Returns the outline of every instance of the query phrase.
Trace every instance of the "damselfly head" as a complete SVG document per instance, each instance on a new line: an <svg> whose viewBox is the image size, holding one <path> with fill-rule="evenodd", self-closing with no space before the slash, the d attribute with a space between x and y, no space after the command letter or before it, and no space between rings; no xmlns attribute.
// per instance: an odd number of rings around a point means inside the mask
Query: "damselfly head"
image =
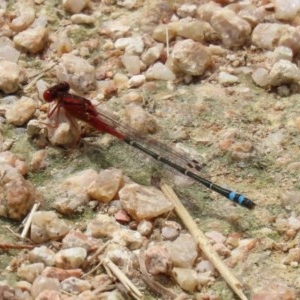
<svg viewBox="0 0 300 300"><path fill-rule="evenodd" d="M61 95L68 92L70 88L70 84L64 81L53 86L48 89L43 93L43 97L46 102L51 102L53 101Z"/></svg>

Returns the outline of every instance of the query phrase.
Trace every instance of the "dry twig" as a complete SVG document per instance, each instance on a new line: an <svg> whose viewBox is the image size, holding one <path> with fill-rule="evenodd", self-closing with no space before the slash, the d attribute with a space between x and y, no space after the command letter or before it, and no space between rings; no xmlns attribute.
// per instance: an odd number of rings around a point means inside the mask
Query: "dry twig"
<svg viewBox="0 0 300 300"><path fill-rule="evenodd" d="M166 197L174 204L176 212L183 222L204 254L219 272L224 279L227 283L239 297L242 300L247 300L247 298L243 292L241 283L219 257L218 255L207 239L202 231L198 227L188 212L182 204L171 187L163 183L162 182L161 188Z"/></svg>

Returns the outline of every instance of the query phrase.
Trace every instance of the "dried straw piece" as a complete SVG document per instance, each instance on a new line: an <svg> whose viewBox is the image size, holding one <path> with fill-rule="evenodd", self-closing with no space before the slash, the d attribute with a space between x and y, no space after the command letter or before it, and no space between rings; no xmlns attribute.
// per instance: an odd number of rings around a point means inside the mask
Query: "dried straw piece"
<svg viewBox="0 0 300 300"><path fill-rule="evenodd" d="M204 254L219 272L223 278L227 283L233 290L239 298L243 300L247 300L247 298L243 292L241 283L219 257L215 250L212 247L202 231L198 227L188 212L182 204L171 187L161 182L160 188L168 199L174 204L176 212L183 222Z"/></svg>
<svg viewBox="0 0 300 300"><path fill-rule="evenodd" d="M135 286L125 274L119 269L117 265L116 265L108 258L104 258L103 262L105 267L107 267L118 279L134 298L139 300L143 298L143 295Z"/></svg>
<svg viewBox="0 0 300 300"><path fill-rule="evenodd" d="M32 208L29 215L28 216L25 220L25 222L23 221L25 223L24 226L23 230L21 234L21 238L24 239L25 239L28 233L29 229L31 225L32 219L34 212L36 212L38 208L40 205L40 203L35 203Z"/></svg>

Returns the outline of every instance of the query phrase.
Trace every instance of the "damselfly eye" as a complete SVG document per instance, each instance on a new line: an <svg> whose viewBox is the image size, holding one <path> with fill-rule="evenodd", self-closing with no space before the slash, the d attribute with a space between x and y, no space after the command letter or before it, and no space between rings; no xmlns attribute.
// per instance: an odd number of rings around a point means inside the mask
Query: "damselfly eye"
<svg viewBox="0 0 300 300"><path fill-rule="evenodd" d="M55 100L55 98L56 98L60 95L68 92L70 88L70 85L66 82L63 81L53 86L45 91L43 95L45 101L47 102L51 102Z"/></svg>

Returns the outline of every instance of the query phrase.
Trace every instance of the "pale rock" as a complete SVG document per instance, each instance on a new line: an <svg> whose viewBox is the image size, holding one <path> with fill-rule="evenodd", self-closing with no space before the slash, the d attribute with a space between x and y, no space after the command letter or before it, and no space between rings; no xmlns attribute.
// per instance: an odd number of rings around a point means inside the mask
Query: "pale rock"
<svg viewBox="0 0 300 300"><path fill-rule="evenodd" d="M169 28L175 31L178 36L181 36L188 39L191 39L197 42L213 41L218 40L219 36L209 23L201 20L191 19L181 19L181 20L169 24Z"/></svg>
<svg viewBox="0 0 300 300"><path fill-rule="evenodd" d="M208 272L198 273L197 275L198 289L202 289L201 288L206 286L210 286L215 283L216 280L210 271L206 271Z"/></svg>
<svg viewBox="0 0 300 300"><path fill-rule="evenodd" d="M13 46L7 45L0 47L0 62L3 58L3 60L11 61L9 62L17 63L20 55L20 51L16 50Z"/></svg>
<svg viewBox="0 0 300 300"><path fill-rule="evenodd" d="M257 292L256 292L252 295L251 300L272 300L283 299L296 300L298 297L298 292L295 288L291 287L286 283L285 284L284 280L279 280L281 281L273 281L269 282L262 288Z"/></svg>
<svg viewBox="0 0 300 300"><path fill-rule="evenodd" d="M232 11L228 9L223 9L215 11L212 16L210 24L221 36L222 42L226 48L230 48L243 46L250 37L252 29L249 23L241 18Z"/></svg>
<svg viewBox="0 0 300 300"><path fill-rule="evenodd" d="M33 283L36 278L40 275L44 268L45 267L43 263L35 263L31 264L23 264L19 267L17 271L17 275L22 279L27 281L31 283Z"/></svg>
<svg viewBox="0 0 300 300"><path fill-rule="evenodd" d="M229 248L224 245L223 243L217 242L214 245L213 243L213 248L220 257L224 258L229 257L231 253Z"/></svg>
<svg viewBox="0 0 300 300"><path fill-rule="evenodd" d="M300 71L296 64L293 63L287 60L279 60L278 62L274 63L269 73L269 84L272 86L277 86L281 85L294 83L298 83L300 79Z"/></svg>
<svg viewBox="0 0 300 300"><path fill-rule="evenodd" d="M34 204L35 200L36 194L35 190L32 184L24 179L17 169L5 163L0 162L0 174L4 174L1 179L0 184L0 216L16 220L22 220L28 213L31 209Z"/></svg>
<svg viewBox="0 0 300 300"><path fill-rule="evenodd" d="M193 4L182 4L177 10L177 15L181 17L182 18L191 17L195 16L195 15L197 11L197 5Z"/></svg>
<svg viewBox="0 0 300 300"><path fill-rule="evenodd" d="M31 300L31 295L30 297L32 284L26 281L25 281L20 280L16 282L14 286L15 294L15 296L16 298L21 300L22 299Z"/></svg>
<svg viewBox="0 0 300 300"><path fill-rule="evenodd" d="M114 75L113 79L113 83L109 86L103 91L104 95L108 95L112 92L113 93L117 91L126 90L128 89L128 76L124 74L118 72Z"/></svg>
<svg viewBox="0 0 300 300"><path fill-rule="evenodd" d="M11 106L8 106L6 112L5 116L7 120L8 123L17 126L21 126L28 122L33 116L37 108L37 103L33 99L28 97L22 96L20 100L15 103Z"/></svg>
<svg viewBox="0 0 300 300"><path fill-rule="evenodd" d="M150 245L146 250L144 254L145 264L146 268L148 272L149 273L153 275L162 274L170 274L172 267L172 260L170 254L165 246L161 245Z"/></svg>
<svg viewBox="0 0 300 300"><path fill-rule="evenodd" d="M164 49L164 47L162 43L159 43L152 47L151 47L142 53L141 58L143 62L146 66L150 66L151 65L156 61L158 60L162 53Z"/></svg>
<svg viewBox="0 0 300 300"><path fill-rule="evenodd" d="M59 292L61 288L61 286L58 280L57 279L49 278L42 276L38 276L34 281L32 285L31 294L34 299L37 299L38 295L44 291L45 290L51 290Z"/></svg>
<svg viewBox="0 0 300 300"><path fill-rule="evenodd" d="M47 45L48 37L48 29L43 26L38 26L33 28L29 28L21 32L14 36L13 40L16 47L31 54L35 54L44 50Z"/></svg>
<svg viewBox="0 0 300 300"><path fill-rule="evenodd" d="M85 14L73 14L70 18L73 23L76 24L95 24L96 20L94 16L89 15Z"/></svg>
<svg viewBox="0 0 300 300"><path fill-rule="evenodd" d="M176 31L172 29L169 25L163 24L159 24L158 26L154 28L152 36L154 40L155 40L162 43L166 43L171 40L176 36Z"/></svg>
<svg viewBox="0 0 300 300"><path fill-rule="evenodd" d="M21 75L21 70L19 66L15 63L7 60L0 60L0 90L7 94L12 93L17 91L19 87Z"/></svg>
<svg viewBox="0 0 300 300"><path fill-rule="evenodd" d="M180 234L180 236L175 240L171 242L166 242L166 245L170 253L174 266L184 268L188 268L192 267L193 264L198 255L197 248L197 246L191 235L187 234Z"/></svg>
<svg viewBox="0 0 300 300"><path fill-rule="evenodd" d="M17 16L11 21L10 26L10 28L16 32L20 32L25 30L30 24L32 24L35 19L35 11L33 1L29 0L24 0L26 1L16 1L16 7L15 12L16 10Z"/></svg>
<svg viewBox="0 0 300 300"><path fill-rule="evenodd" d="M141 223L140 221L137 227L137 231L143 236L149 236L153 229L153 226L151 222L147 220L141 220Z"/></svg>
<svg viewBox="0 0 300 300"><path fill-rule="evenodd" d="M39 294L35 299L36 300L61 300L61 293L60 291L52 290L45 289L40 293Z"/></svg>
<svg viewBox="0 0 300 300"><path fill-rule="evenodd" d="M195 42L190 39L185 40L176 43L171 54L173 69L182 73L190 75L195 76L203 75L208 68L213 64L211 55L207 47L203 46L201 43Z"/></svg>
<svg viewBox="0 0 300 300"><path fill-rule="evenodd" d="M129 32L131 28L127 25L118 20L110 20L103 22L101 26L102 26L102 31L104 31L104 33L108 35L114 40L119 39L117 38L124 37Z"/></svg>
<svg viewBox="0 0 300 300"><path fill-rule="evenodd" d="M51 240L55 240L62 237L69 232L69 227L64 221L59 219L55 212L51 211L40 211L33 213L31 229L30 234L30 239L36 243L40 243Z"/></svg>
<svg viewBox="0 0 300 300"><path fill-rule="evenodd" d="M218 80L220 84L224 86L228 86L233 85L239 83L239 81L238 77L230 74L226 72L220 72L218 76Z"/></svg>
<svg viewBox="0 0 300 300"><path fill-rule="evenodd" d="M76 277L80 278L83 274L83 273L82 269L78 268L74 269L64 269L55 267L51 267L47 266L42 272L41 275L47 277L58 279L60 282L70 277Z"/></svg>
<svg viewBox="0 0 300 300"><path fill-rule="evenodd" d="M131 104L126 106L126 108L124 116L124 123L128 124L130 128L132 128L138 133L142 135L151 134L156 132L157 128L157 124L154 118L141 107L135 104L131 103Z"/></svg>
<svg viewBox="0 0 300 300"><path fill-rule="evenodd" d="M45 246L39 246L41 247L36 247L30 251L29 252L29 258L32 263L40 262L47 266L53 266L54 264L54 262L55 252L49 248Z"/></svg>
<svg viewBox="0 0 300 300"><path fill-rule="evenodd" d="M153 187L149 187L136 184L132 183L133 184L126 184L119 192L120 199L122 206L135 220L150 219L154 218L160 215L170 211L173 209L173 204L170 202L168 200L161 191Z"/></svg>
<svg viewBox="0 0 300 300"><path fill-rule="evenodd" d="M276 62L282 59L290 61L292 61L293 57L293 51L289 47L283 46L279 46L274 49L274 62Z"/></svg>
<svg viewBox="0 0 300 300"><path fill-rule="evenodd" d="M91 236L95 238L106 237L112 237L115 231L119 230L120 226L113 218L107 215L103 214L98 214L96 218L90 221L87 226L86 233L87 236Z"/></svg>
<svg viewBox="0 0 300 300"><path fill-rule="evenodd" d="M175 80L176 77L174 73L165 65L160 62L157 62L150 67L149 67L145 74L146 78L148 79L163 80L170 81Z"/></svg>
<svg viewBox="0 0 300 300"><path fill-rule="evenodd" d="M208 260L203 260L201 261L197 264L195 269L198 273L202 273L209 272L212 274L215 270L215 269L212 263Z"/></svg>
<svg viewBox="0 0 300 300"><path fill-rule="evenodd" d="M300 222L299 218L294 217L296 216L292 216L288 218L288 222L291 228L297 231L300 229Z"/></svg>
<svg viewBox="0 0 300 300"><path fill-rule="evenodd" d="M298 0L292 0L288 1L282 0L276 0L274 1L275 9L275 18L279 20L290 21L291 21L296 17L300 10L300 1Z"/></svg>
<svg viewBox="0 0 300 300"><path fill-rule="evenodd" d="M267 69L263 68L258 68L252 72L252 78L255 83L256 84L261 87L265 87L269 85L269 71Z"/></svg>
<svg viewBox="0 0 300 300"><path fill-rule="evenodd" d="M64 0L62 1L63 7L64 9L69 12L75 14L80 13L88 4L88 0Z"/></svg>
<svg viewBox="0 0 300 300"><path fill-rule="evenodd" d="M63 238L62 243L62 247L63 249L75 247L80 247L85 249L88 251L92 249L93 245L92 241L88 238L85 234L78 230L70 230L67 235Z"/></svg>
<svg viewBox="0 0 300 300"><path fill-rule="evenodd" d="M30 163L30 169L33 171L37 171L45 169L47 166L47 160L46 162L47 155L47 151L43 149L41 150L35 151L32 155Z"/></svg>
<svg viewBox="0 0 300 300"><path fill-rule="evenodd" d="M213 15L216 11L222 9L220 5L213 1L209 1L209 2L203 4L198 7L197 12L199 19L203 20L210 23Z"/></svg>
<svg viewBox="0 0 300 300"><path fill-rule="evenodd" d="M191 293L195 291L196 288L198 283L197 280L197 274L194 270L186 268L173 268L172 273L172 274L174 278L177 283L182 289Z"/></svg>
<svg viewBox="0 0 300 300"><path fill-rule="evenodd" d="M107 247L103 256L108 258L113 262L127 275L132 276L136 271L138 264L137 258L135 254L127 248L122 246L119 244L110 243Z"/></svg>
<svg viewBox="0 0 300 300"><path fill-rule="evenodd" d="M81 266L85 260L87 255L87 252L85 248L79 247L72 247L74 248L63 249L58 251L55 255L55 266L61 268L66 269L71 268L77 268Z"/></svg>
<svg viewBox="0 0 300 300"><path fill-rule="evenodd" d="M124 66L127 72L131 75L136 75L140 73L141 69L141 64L139 56L135 55L124 54L121 59L122 63Z"/></svg>
<svg viewBox="0 0 300 300"><path fill-rule="evenodd" d="M134 88L139 87L144 84L146 80L146 76L142 74L138 75L135 75L131 77L128 81L128 85L130 88Z"/></svg>
<svg viewBox="0 0 300 300"><path fill-rule="evenodd" d="M137 0L117 0L117 5L124 7L129 10L134 8L136 6L137 2Z"/></svg>
<svg viewBox="0 0 300 300"><path fill-rule="evenodd" d="M285 36L291 36L295 33L295 28L289 25L284 24L272 23L260 23L253 29L251 40L252 40L252 44L260 48L267 50L274 50L277 46L282 45L281 39L282 41Z"/></svg>
<svg viewBox="0 0 300 300"><path fill-rule="evenodd" d="M28 171L26 163L22 160L19 159L18 156L10 151L3 151L1 152L0 153L0 163L8 164L13 167L22 175L26 175ZM21 176L20 178L22 178Z"/></svg>
<svg viewBox="0 0 300 300"><path fill-rule="evenodd" d="M63 214L71 214L80 211L84 205L88 203L89 199L87 192L87 187L95 180L97 176L97 172L92 169L85 169L87 170L80 171L72 175L63 181L59 189L59 194L56 199L52 205L56 210Z"/></svg>
<svg viewBox="0 0 300 300"><path fill-rule="evenodd" d="M56 68L56 73L59 81L67 81L70 85L72 89L82 92L86 92L94 89L96 85L95 74L95 68L87 60L70 53L66 53L61 56L60 62Z"/></svg>
<svg viewBox="0 0 300 300"><path fill-rule="evenodd" d="M74 294L77 295L83 292L84 291L92 289L91 288L91 283L90 285L89 281L80 279L75 277L69 277L61 282L61 284L62 290L68 293Z"/></svg>
<svg viewBox="0 0 300 300"><path fill-rule="evenodd" d="M178 237L180 233L182 228L180 224L174 221L165 221L162 228L161 227L161 231L162 237L166 240L174 240Z"/></svg>
<svg viewBox="0 0 300 300"><path fill-rule="evenodd" d="M134 54L132 55L140 54L143 52L144 48L144 43L141 37L137 36L139 37L128 37L120 38L116 40L114 45L116 49L120 49L125 50L125 53L128 54Z"/></svg>
<svg viewBox="0 0 300 300"><path fill-rule="evenodd" d="M142 244L144 240L142 237L142 235L137 231L132 230L128 229L121 229L114 232L112 238L112 242L114 242L121 245L126 247L130 250L135 250L141 248Z"/></svg>
<svg viewBox="0 0 300 300"><path fill-rule="evenodd" d="M298 247L294 247L296 248L289 249L289 251L285 258L284 259L283 263L287 265L298 265L300 262L300 248Z"/></svg>
<svg viewBox="0 0 300 300"><path fill-rule="evenodd" d="M259 7L249 4L251 5L247 5L239 11L238 12L238 16L240 17L249 23L253 29L257 24L258 24L263 22L264 18L265 18L267 13L264 7L263 6Z"/></svg>
<svg viewBox="0 0 300 300"><path fill-rule="evenodd" d="M108 169L100 172L90 183L87 188L87 193L90 198L102 202L107 203L114 199L120 188L123 181L123 175L121 170L115 169Z"/></svg>

